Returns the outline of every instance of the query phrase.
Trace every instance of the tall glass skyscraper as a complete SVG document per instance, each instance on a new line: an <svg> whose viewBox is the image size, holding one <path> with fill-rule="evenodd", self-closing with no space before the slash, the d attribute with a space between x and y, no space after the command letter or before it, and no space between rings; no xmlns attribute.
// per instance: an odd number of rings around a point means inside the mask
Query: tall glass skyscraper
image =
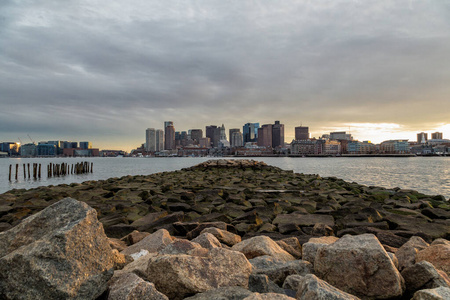
<svg viewBox="0 0 450 300"><path fill-rule="evenodd" d="M244 144L248 142L257 142L258 137L258 133L259 123L246 123L243 127L243 140Z"/></svg>

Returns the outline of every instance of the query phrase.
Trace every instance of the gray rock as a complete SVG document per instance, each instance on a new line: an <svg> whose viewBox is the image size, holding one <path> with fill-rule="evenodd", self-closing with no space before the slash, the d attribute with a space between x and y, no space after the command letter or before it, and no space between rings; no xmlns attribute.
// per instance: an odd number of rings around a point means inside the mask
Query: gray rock
<svg viewBox="0 0 450 300"><path fill-rule="evenodd" d="M248 279L251 273L251 265L242 253L221 248L213 248L208 252L206 257L195 256L182 254L176 255L161 255L150 258L146 272L148 280L154 283L158 290L165 294L171 299L182 299L186 296L224 286L237 286L248 287Z"/></svg>
<svg viewBox="0 0 450 300"><path fill-rule="evenodd" d="M426 248L430 245L420 237L416 236L412 236L409 241L402 245L395 253L398 260L398 268L401 272L405 268L413 265L416 261L416 256L417 252Z"/></svg>
<svg viewBox="0 0 450 300"><path fill-rule="evenodd" d="M300 284L297 292L296 299L301 300L321 300L325 299L330 300L358 300L359 298L353 295L347 293L338 289L324 281L316 277L315 275L310 274L305 276Z"/></svg>
<svg viewBox="0 0 450 300"><path fill-rule="evenodd" d="M202 230L201 233L209 233L215 236L220 242L225 244L230 247L240 242L241 242L241 238L239 235L214 227L209 227Z"/></svg>
<svg viewBox="0 0 450 300"><path fill-rule="evenodd" d="M276 258L269 256L261 256L248 260L252 265L253 269L252 274L260 274L267 275L272 281L281 286L285 280L287 276L295 274L298 275L304 275L308 274L313 273L313 267L311 263L302 260L298 260L286 262L278 260Z"/></svg>
<svg viewBox="0 0 450 300"><path fill-rule="evenodd" d="M180 254L190 254L193 250L201 248L201 247L202 246L197 243L182 239L178 239L169 244L163 249L158 253L163 254L169 254L173 255Z"/></svg>
<svg viewBox="0 0 450 300"><path fill-rule="evenodd" d="M334 243L319 249L316 255L314 266L317 276L332 285L344 291L363 298L385 298L402 296L405 287L404 280L394 265L392 261L376 237L372 234L362 234L364 235L354 236L346 235Z"/></svg>
<svg viewBox="0 0 450 300"><path fill-rule="evenodd" d="M132 273L127 273L115 278L110 285L110 289L108 297L108 300L118 300L141 299L164 300L168 300L167 296L157 291L153 283L145 281L136 275Z"/></svg>
<svg viewBox="0 0 450 300"><path fill-rule="evenodd" d="M427 261L433 264L436 268L445 272L450 276L450 244L436 244L419 251L416 255L416 262Z"/></svg>
<svg viewBox="0 0 450 300"><path fill-rule="evenodd" d="M334 219L331 215L309 214L296 214L293 213L289 214L280 214L276 217L272 223L276 225L289 224L294 224L298 226L313 226L319 223L330 227L334 227Z"/></svg>
<svg viewBox="0 0 450 300"><path fill-rule="evenodd" d="M295 298L290 297L286 295L275 293L261 293L263 294L257 293L253 293L253 294L243 299L246 300L295 300Z"/></svg>
<svg viewBox="0 0 450 300"><path fill-rule="evenodd" d="M94 299L103 293L107 288L107 282L112 277L114 264L112 251L102 225L97 219L97 212L84 203L68 197L27 218L15 227L0 234L0 295L4 295L5 299L62 299L66 298L79 299Z"/></svg>
<svg viewBox="0 0 450 300"><path fill-rule="evenodd" d="M281 288L279 286L269 279L267 275L259 274L252 274L249 278L249 284L248 289L253 292L264 293L271 293L271 292L284 294L284 290Z"/></svg>
<svg viewBox="0 0 450 300"><path fill-rule="evenodd" d="M428 289L417 291L412 299L413 300L446 300L450 299L450 288L440 287L438 288L432 289Z"/></svg>
<svg viewBox="0 0 450 300"><path fill-rule="evenodd" d="M186 300L242 300L249 296L253 293L243 287L235 286L233 287L222 287L214 289L201 293L195 294L197 295L190 297L184 299Z"/></svg>
<svg viewBox="0 0 450 300"><path fill-rule="evenodd" d="M301 283L303 282L304 276L303 276L295 274L287 276L284 282L282 287L285 289L288 289L296 291L299 289Z"/></svg>
<svg viewBox="0 0 450 300"><path fill-rule="evenodd" d="M446 287L450 287L450 280L447 275L443 271L439 272L430 262L422 261L404 269L401 274L405 280L406 287L406 291L411 294L419 290L424 289L431 289L436 288L441 286Z"/></svg>
<svg viewBox="0 0 450 300"><path fill-rule="evenodd" d="M324 237L316 238L311 238L308 242L303 244L302 249L302 259L311 263L314 264L315 257L318 250L323 247L333 243L337 241L339 238L332 236L322 236Z"/></svg>

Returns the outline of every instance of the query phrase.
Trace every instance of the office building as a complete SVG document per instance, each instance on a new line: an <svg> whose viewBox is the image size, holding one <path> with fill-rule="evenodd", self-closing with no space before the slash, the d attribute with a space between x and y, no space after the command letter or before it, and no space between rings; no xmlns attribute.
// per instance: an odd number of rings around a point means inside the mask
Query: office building
<svg viewBox="0 0 450 300"><path fill-rule="evenodd" d="M28 143L30 144L21 145L20 150L20 155L25 157L26 156L31 157L36 156L36 144L32 143Z"/></svg>
<svg viewBox="0 0 450 300"><path fill-rule="evenodd" d="M160 129L157 129L156 132L156 141L155 143L156 147L155 151L158 152L164 150L164 131Z"/></svg>
<svg viewBox="0 0 450 300"><path fill-rule="evenodd" d="M146 138L145 147L145 151L150 152L155 152L156 150L156 130L153 128L148 128L146 131Z"/></svg>
<svg viewBox="0 0 450 300"><path fill-rule="evenodd" d="M57 154L57 148L55 144L51 144L49 143L45 144L40 142L36 147L36 155L39 156L56 156Z"/></svg>
<svg viewBox="0 0 450 300"><path fill-rule="evenodd" d="M220 140L227 140L227 138L224 124L223 123L220 129Z"/></svg>
<svg viewBox="0 0 450 300"><path fill-rule="evenodd" d="M443 138L443 133L439 132L436 132L431 134L431 138L434 140L442 140Z"/></svg>
<svg viewBox="0 0 450 300"><path fill-rule="evenodd" d="M212 146L213 147L217 148L220 140L221 130L221 129L214 125L209 125L211 126L206 126L206 137L210 138L210 139Z"/></svg>
<svg viewBox="0 0 450 300"><path fill-rule="evenodd" d="M92 147L92 146L91 142L83 141L85 142L80 142L80 148L83 149L91 149Z"/></svg>
<svg viewBox="0 0 450 300"><path fill-rule="evenodd" d="M200 129L191 129L190 132L190 139L194 141L194 144L199 144L201 138L203 138L203 131Z"/></svg>
<svg viewBox="0 0 450 300"><path fill-rule="evenodd" d="M258 138L258 135L259 123L246 123L243 127L243 140L244 144L248 142L257 142Z"/></svg>
<svg viewBox="0 0 450 300"><path fill-rule="evenodd" d="M346 134L345 130L344 132L332 132L331 131L329 140L345 140L349 141L353 140L353 136L352 138L351 134Z"/></svg>
<svg viewBox="0 0 450 300"><path fill-rule="evenodd" d="M309 127L299 126L297 127L295 127L295 140L307 140L310 138L309 133Z"/></svg>
<svg viewBox="0 0 450 300"><path fill-rule="evenodd" d="M199 147L202 148L211 148L211 139L208 137L204 137L206 138L200 138L199 141Z"/></svg>
<svg viewBox="0 0 450 300"><path fill-rule="evenodd" d="M273 125L271 124L265 124L258 128L258 134L257 145L261 147L272 147L272 131Z"/></svg>
<svg viewBox="0 0 450 300"><path fill-rule="evenodd" d="M243 136L239 129L237 129L237 131L230 129L230 145L232 148L237 147L242 147L243 145Z"/></svg>
<svg viewBox="0 0 450 300"><path fill-rule="evenodd" d="M417 134L417 143L419 144L423 144L427 143L428 138L428 134L424 132L422 132Z"/></svg>
<svg viewBox="0 0 450 300"><path fill-rule="evenodd" d="M275 121L275 124L272 125L272 148L280 147L284 147L285 142L284 137L284 124L280 124L280 121Z"/></svg>
<svg viewBox="0 0 450 300"><path fill-rule="evenodd" d="M165 121L164 124L164 149L167 150L174 150L176 149L175 142L175 129L172 121Z"/></svg>

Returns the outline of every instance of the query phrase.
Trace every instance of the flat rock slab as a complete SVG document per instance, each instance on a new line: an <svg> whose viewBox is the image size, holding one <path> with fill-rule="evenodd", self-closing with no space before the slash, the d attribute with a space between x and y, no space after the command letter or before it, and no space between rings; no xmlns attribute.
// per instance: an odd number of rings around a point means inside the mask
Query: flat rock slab
<svg viewBox="0 0 450 300"><path fill-rule="evenodd" d="M313 226L319 223L324 224L328 226L333 227L335 224L333 216L317 214L278 214L272 223L276 225L293 224L301 227L304 226Z"/></svg>

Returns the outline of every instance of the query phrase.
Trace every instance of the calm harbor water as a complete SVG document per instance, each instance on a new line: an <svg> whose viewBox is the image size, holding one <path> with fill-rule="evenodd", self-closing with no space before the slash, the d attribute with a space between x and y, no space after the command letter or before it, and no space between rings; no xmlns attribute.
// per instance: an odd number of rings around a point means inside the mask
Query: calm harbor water
<svg viewBox="0 0 450 300"><path fill-rule="evenodd" d="M281 157L271 158L253 158L287 170L293 170L298 173L313 174L318 174L323 177L334 176L349 181L354 181L361 184L381 186L389 188L396 187L418 190L423 193L434 195L438 194L443 195L448 199L450 198L450 157L406 157L402 158L364 157L353 158L343 157L317 158L285 158ZM146 175L159 172L176 170L198 164L212 158L22 158L18 159L0 158L0 194L15 188L23 188L27 189L45 185L54 185L91 180L101 180L113 177L119 177L127 175ZM83 161L94 162L94 174L69 175L62 177L46 178L47 163L63 163L74 164ZM37 180L23 179L22 163L42 163L42 178ZM13 164L13 181L8 182L9 164ZM20 165L18 181L14 181L15 167L16 163Z"/></svg>

